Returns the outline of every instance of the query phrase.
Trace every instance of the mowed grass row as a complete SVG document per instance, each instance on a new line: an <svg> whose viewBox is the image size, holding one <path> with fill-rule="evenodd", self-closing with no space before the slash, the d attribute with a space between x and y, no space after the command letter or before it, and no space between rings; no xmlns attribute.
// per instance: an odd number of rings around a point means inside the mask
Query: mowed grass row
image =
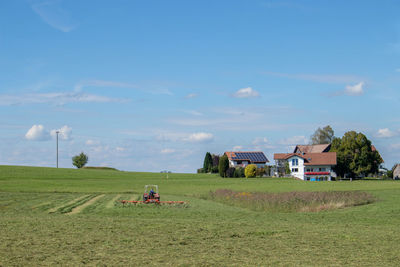
<svg viewBox="0 0 400 267"><path fill-rule="evenodd" d="M172 174L166 181L161 174L148 174L93 170L59 170L44 168L10 167L0 167L0 266L33 265L107 265L186 266L190 265L255 266L299 265L306 266L399 266L400 237L397 233L400 222L400 187L398 182L383 181L333 182L307 183L288 179L223 179L213 175L198 175ZM262 212L199 198L219 188L250 192L331 191L356 190L367 191L379 200L367 205L320 212ZM189 206L122 205L114 200L141 198L144 184L159 184L162 200L183 200L189 202ZM82 197L104 195L76 214L55 212L49 214L48 210L77 203Z"/></svg>

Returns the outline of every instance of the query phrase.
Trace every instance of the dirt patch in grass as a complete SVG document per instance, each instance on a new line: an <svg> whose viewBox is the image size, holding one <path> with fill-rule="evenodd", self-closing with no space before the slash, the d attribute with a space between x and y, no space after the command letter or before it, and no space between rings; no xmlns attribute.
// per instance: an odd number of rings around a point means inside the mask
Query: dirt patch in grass
<svg viewBox="0 0 400 267"><path fill-rule="evenodd" d="M85 208L91 205L97 201L99 199L105 196L104 194L100 195L99 195L93 198L88 201L87 201L81 205L75 207L68 213L67 213L68 215L75 214L76 214L80 212Z"/></svg>
<svg viewBox="0 0 400 267"><path fill-rule="evenodd" d="M295 192L273 193L249 192L238 192L226 189L220 189L210 193L209 198L215 201L234 206L237 206L254 210L261 211L292 212L317 212L325 210L330 210L353 206L364 205L374 202L377 199L372 195L366 192L354 191L341 191L319 192Z"/></svg>

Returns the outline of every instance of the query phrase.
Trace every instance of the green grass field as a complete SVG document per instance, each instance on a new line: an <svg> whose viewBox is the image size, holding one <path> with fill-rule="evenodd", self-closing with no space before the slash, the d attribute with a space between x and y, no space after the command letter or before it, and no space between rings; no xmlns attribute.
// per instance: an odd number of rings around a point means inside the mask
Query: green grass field
<svg viewBox="0 0 400 267"><path fill-rule="evenodd" d="M208 265L233 266L297 265L310 266L400 266L400 237L399 233L400 219L400 181L375 181L305 182L289 179L258 178L254 179L223 179L215 175L199 174L170 174L166 180L166 174L123 172L108 170L86 169L81 170L27 167L0 166L0 266L49 265L68 265L131 266L146 265L175 266ZM379 200L371 204L321 212L263 212L225 204L203 198L211 192L218 189L254 192L329 191L364 191L372 194ZM190 204L182 206L157 206L151 205L123 206L115 200L140 198L145 184L158 184L162 200L184 200Z"/></svg>

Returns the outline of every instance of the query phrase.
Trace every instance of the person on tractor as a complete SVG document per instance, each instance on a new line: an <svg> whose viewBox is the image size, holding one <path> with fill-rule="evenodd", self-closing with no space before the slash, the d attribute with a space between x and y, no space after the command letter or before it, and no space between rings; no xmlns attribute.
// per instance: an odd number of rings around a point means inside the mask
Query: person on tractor
<svg viewBox="0 0 400 267"><path fill-rule="evenodd" d="M152 188L149 193L149 198L152 199L154 198L154 191Z"/></svg>

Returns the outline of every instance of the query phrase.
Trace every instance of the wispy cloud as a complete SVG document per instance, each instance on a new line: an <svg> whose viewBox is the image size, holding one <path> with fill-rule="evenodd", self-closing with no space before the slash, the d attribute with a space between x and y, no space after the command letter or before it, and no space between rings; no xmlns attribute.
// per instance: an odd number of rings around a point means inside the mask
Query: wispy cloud
<svg viewBox="0 0 400 267"><path fill-rule="evenodd" d="M47 0L45 1L34 1L31 6L32 10L46 23L52 27L63 32L69 32L73 30L78 25L71 17L67 11L61 7L62 0Z"/></svg>
<svg viewBox="0 0 400 267"><path fill-rule="evenodd" d="M163 142L178 142L199 143L203 143L210 142L214 140L214 135L210 133L202 132L189 133L175 132L165 132L165 131L155 136L155 140Z"/></svg>
<svg viewBox="0 0 400 267"><path fill-rule="evenodd" d="M290 145L307 144L308 142L308 138L304 136L295 136L291 137L288 138L284 139L283 139L279 141L279 144L284 145Z"/></svg>
<svg viewBox="0 0 400 267"><path fill-rule="evenodd" d="M127 102L129 99L113 98L99 95L82 93L80 92L52 92L50 93L39 93L16 95L0 95L0 106L20 105L29 104L50 104L63 105L68 103L81 102L86 103L93 102L98 103L121 102Z"/></svg>
<svg viewBox="0 0 400 267"><path fill-rule="evenodd" d="M165 148L167 149L163 149L159 152L162 154L171 154L175 152L175 149Z"/></svg>
<svg viewBox="0 0 400 267"><path fill-rule="evenodd" d="M191 93L187 95L184 97L187 99L197 98L198 96L199 95L195 93Z"/></svg>
<svg viewBox="0 0 400 267"><path fill-rule="evenodd" d="M137 84L117 81L113 81L103 80L93 79L95 80L87 80L78 82L74 87L75 91L80 92L83 88L90 87L97 87L114 88L118 88L133 89L157 95L173 95L173 93L168 89L161 86L141 86Z"/></svg>
<svg viewBox="0 0 400 267"><path fill-rule="evenodd" d="M354 83L364 79L363 78L358 76L352 75L342 75L310 74L306 74L302 73L298 74L294 74L275 72L264 72L264 74L277 77L293 79L309 81L323 83Z"/></svg>
<svg viewBox="0 0 400 267"><path fill-rule="evenodd" d="M238 98L253 98L261 96L259 94L259 93L250 87L246 87L248 88L244 88L240 89L233 94L233 97Z"/></svg>

